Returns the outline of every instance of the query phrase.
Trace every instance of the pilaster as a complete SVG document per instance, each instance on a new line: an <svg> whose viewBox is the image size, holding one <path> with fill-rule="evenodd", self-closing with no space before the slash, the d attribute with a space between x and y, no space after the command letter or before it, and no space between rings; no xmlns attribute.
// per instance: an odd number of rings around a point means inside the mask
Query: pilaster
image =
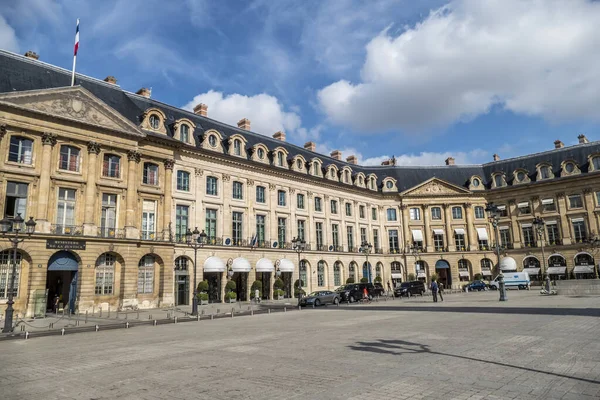
<svg viewBox="0 0 600 400"><path fill-rule="evenodd" d="M50 192L50 179L52 150L57 141L55 134L47 132L42 133L42 154L40 178L38 192L39 193L38 198L36 222L37 223L36 230L41 233L49 233L50 231L51 225L48 219L48 208Z"/></svg>
<svg viewBox="0 0 600 400"><path fill-rule="evenodd" d="M101 148L97 142L91 141L87 143L88 155L88 167L85 194L85 203L84 226L83 230L85 236L97 236L97 227L95 223L96 210L95 209L96 190L97 168L97 158Z"/></svg>
<svg viewBox="0 0 600 400"><path fill-rule="evenodd" d="M141 154L136 150L129 150L127 154L128 160L127 194L126 197L126 213L125 234L126 238L139 238L139 230L136 226L136 207L137 189L138 183L136 177L136 172L141 159Z"/></svg>

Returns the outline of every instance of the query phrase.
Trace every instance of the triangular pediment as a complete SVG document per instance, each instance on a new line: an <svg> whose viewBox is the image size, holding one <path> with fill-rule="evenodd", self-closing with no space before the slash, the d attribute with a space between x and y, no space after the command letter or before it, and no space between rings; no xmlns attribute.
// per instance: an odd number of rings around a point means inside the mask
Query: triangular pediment
<svg viewBox="0 0 600 400"><path fill-rule="evenodd" d="M0 104L4 104L25 110L89 125L136 136L146 136L136 126L115 110L81 86L75 86L7 93L0 93Z"/></svg>
<svg viewBox="0 0 600 400"><path fill-rule="evenodd" d="M442 180L437 178L431 178L426 181L419 184L403 192L402 195L429 196L438 196L461 195L472 193L469 190Z"/></svg>

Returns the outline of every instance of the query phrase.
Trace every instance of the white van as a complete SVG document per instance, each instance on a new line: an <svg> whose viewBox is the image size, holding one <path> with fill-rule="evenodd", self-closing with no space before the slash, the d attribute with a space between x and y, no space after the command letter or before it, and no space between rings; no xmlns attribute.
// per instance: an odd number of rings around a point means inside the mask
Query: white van
<svg viewBox="0 0 600 400"><path fill-rule="evenodd" d="M530 278L528 272L503 272L505 285L506 289L512 288L525 289L530 290ZM489 284L490 289L499 290L499 276L495 276L497 277L492 281Z"/></svg>

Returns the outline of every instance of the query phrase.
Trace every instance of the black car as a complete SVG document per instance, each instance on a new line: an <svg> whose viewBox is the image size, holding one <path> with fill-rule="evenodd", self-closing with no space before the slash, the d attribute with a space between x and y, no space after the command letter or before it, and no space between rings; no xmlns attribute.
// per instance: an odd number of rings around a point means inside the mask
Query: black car
<svg viewBox="0 0 600 400"><path fill-rule="evenodd" d="M394 289L394 297L400 297L404 296L406 297L410 297L414 295L422 295L426 292L425 283L421 281L412 281L408 282L404 282L399 286Z"/></svg>
<svg viewBox="0 0 600 400"><path fill-rule="evenodd" d="M382 296L385 291L381 284L365 283L357 283L353 284L347 284L341 287L336 290L340 295L341 300L345 302L352 302L359 301L363 298L364 288L366 288L370 299L374 297Z"/></svg>

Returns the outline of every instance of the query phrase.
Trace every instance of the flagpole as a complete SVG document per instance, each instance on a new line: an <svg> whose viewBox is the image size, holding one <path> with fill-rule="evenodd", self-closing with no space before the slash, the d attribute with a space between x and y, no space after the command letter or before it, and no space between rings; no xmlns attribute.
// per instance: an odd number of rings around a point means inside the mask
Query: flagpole
<svg viewBox="0 0 600 400"><path fill-rule="evenodd" d="M75 79L75 75L76 59L76 57L78 56L74 55L73 62L72 73L72 77L71 86L74 86Z"/></svg>
<svg viewBox="0 0 600 400"><path fill-rule="evenodd" d="M75 73L76 61L79 44L79 19L77 19L76 30L75 40L74 49L73 65L72 72L72 77L71 86L74 86L75 80Z"/></svg>

